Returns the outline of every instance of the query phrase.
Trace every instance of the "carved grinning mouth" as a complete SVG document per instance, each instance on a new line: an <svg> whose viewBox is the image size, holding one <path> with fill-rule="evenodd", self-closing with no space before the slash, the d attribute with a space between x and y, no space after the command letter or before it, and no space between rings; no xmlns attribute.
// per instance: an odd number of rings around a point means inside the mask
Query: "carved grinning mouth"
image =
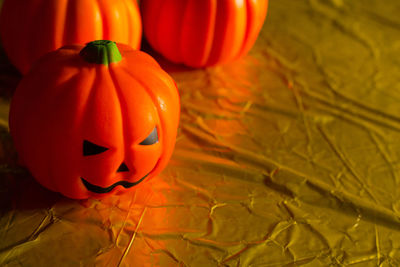
<svg viewBox="0 0 400 267"><path fill-rule="evenodd" d="M100 194L108 193L113 190L116 186L122 186L125 188L130 188L138 184L144 180L148 175L149 174L147 174L139 180L131 183L126 181L121 181L117 182L112 185L108 187L102 187L94 185L87 181L83 178L81 177L82 182L89 191Z"/></svg>

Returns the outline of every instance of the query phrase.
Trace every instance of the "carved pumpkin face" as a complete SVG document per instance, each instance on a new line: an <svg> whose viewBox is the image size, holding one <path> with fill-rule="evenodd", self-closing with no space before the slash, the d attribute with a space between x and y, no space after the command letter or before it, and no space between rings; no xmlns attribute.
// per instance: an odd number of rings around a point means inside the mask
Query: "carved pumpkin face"
<svg viewBox="0 0 400 267"><path fill-rule="evenodd" d="M151 57L142 52L133 50L123 45L117 45L122 56L113 42L99 41L90 43L82 50L83 46L68 46L47 55L38 62L28 75L24 77L16 91L11 104L10 117L10 125L11 133L22 163L29 169L34 177L44 186L72 198L102 197L110 193L119 193L138 186L142 182L158 174L166 165L172 153L175 141L179 117L179 97L175 83L158 65Z"/></svg>

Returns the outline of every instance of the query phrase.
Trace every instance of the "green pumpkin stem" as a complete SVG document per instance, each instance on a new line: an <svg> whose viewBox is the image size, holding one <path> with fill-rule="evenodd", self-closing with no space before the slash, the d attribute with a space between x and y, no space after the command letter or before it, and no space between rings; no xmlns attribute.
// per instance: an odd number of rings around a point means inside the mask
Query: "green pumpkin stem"
<svg viewBox="0 0 400 267"><path fill-rule="evenodd" d="M86 61L90 63L101 64L107 65L111 63L119 62L122 58L122 57L115 42L106 40L98 40L87 43L86 45L80 52L80 56Z"/></svg>

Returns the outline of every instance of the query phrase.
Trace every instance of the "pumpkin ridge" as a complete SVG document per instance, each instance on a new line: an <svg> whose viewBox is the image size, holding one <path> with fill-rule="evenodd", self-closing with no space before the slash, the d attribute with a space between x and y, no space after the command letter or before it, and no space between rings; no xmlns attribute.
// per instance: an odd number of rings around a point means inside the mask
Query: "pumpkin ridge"
<svg viewBox="0 0 400 267"><path fill-rule="evenodd" d="M76 111L76 116L75 120L76 124L76 129L82 129L87 115L86 111L87 111L91 101L95 101L93 99L95 92L94 86L100 81L98 81L99 77L95 70L87 72L89 73L78 72L74 75L71 76L63 82L65 83L69 82L75 79L75 84L81 84L82 80L86 80L88 86L86 87L88 92L85 99L83 99L80 111ZM57 189L56 192L62 192L62 183L61 185L61 189L57 179L52 180L53 186ZM79 88L75 90L80 90ZM87 81L90 80L90 82ZM73 94L73 92L70 93Z"/></svg>
<svg viewBox="0 0 400 267"><path fill-rule="evenodd" d="M97 9L97 13L100 17L100 20L95 22L99 28L94 29L97 30L95 31L99 30L99 34L103 36L102 38L105 39L110 39L108 35L109 31L108 26L109 22L105 23L106 19L104 18L106 18L103 12L103 8L101 4L100 5L99 0L95 0L94 3ZM96 34L97 36L97 33Z"/></svg>
<svg viewBox="0 0 400 267"><path fill-rule="evenodd" d="M201 64L203 65L210 61L210 59L212 52L214 46L215 46L216 32L217 19L218 11L218 2L216 2L214 7L213 22L212 26L209 27L211 28L210 33L211 37L210 38L208 50L206 56L204 56L203 61Z"/></svg>
<svg viewBox="0 0 400 267"><path fill-rule="evenodd" d="M34 40L31 42L19 42L23 44L20 46L24 48L20 50L20 52L24 58L29 58L29 60L36 60L37 54L31 52L33 51L37 51L38 47L42 46L43 39L46 39L44 35L40 36L42 32L37 32L34 27L33 31L29 26L34 26L30 24L27 28L27 35L30 36L29 40ZM42 10L46 9L46 6L44 1L37 6L35 10L28 12L27 16L29 19L27 21L32 20L36 23L41 14L38 10ZM25 70L27 71L30 69L28 68ZM25 66L22 67L25 68Z"/></svg>
<svg viewBox="0 0 400 267"><path fill-rule="evenodd" d="M136 2L133 2L130 0L126 1L124 1L126 7L125 10L127 14L128 22L130 28L128 37L127 38L127 44L139 50L141 45L141 40L143 33L143 27L142 16L140 12L138 11L140 10ZM135 31L131 23L129 23L133 21L134 21L138 24L140 24L140 29L139 38L138 36L133 34Z"/></svg>
<svg viewBox="0 0 400 267"><path fill-rule="evenodd" d="M163 138L158 140L161 141L161 145L162 144L166 142L164 139L165 138L164 129L165 126L162 119L160 118L160 114L162 113L161 109L158 104L156 95L154 93L147 85L133 75L128 69L123 67L122 70L133 79L142 86L142 87L147 93L150 97L153 103L157 110L159 120L160 129L158 129L160 137ZM160 157L155 166L149 174L151 174L155 171L160 164L160 161L164 159L165 152L164 149L161 152L161 153Z"/></svg>
<svg viewBox="0 0 400 267"><path fill-rule="evenodd" d="M94 2L95 2L98 8L100 17L101 17L102 27L103 39L110 39L109 33L110 33L109 23L108 18L104 13L103 7L99 0L95 0ZM103 23L106 22L108 23Z"/></svg>
<svg viewBox="0 0 400 267"><path fill-rule="evenodd" d="M205 64L209 64L210 61L212 61L212 56L215 52L214 53L215 47L217 45L215 45L217 37L216 33L218 24L218 13L220 1L218 1L215 3L214 12L214 16L213 18L214 22L212 28L212 34L210 44L211 42L210 48L204 62Z"/></svg>
<svg viewBox="0 0 400 267"><path fill-rule="evenodd" d="M207 29L201 29L201 27L197 27L194 29L188 29L184 27L180 27L181 29L180 44L179 42L182 60L178 63L188 64L189 62L193 62L193 66L201 66L208 61L211 53L215 38L215 27L217 20L217 8L219 0L218 1L212 0L203 0L209 2L211 13L214 13L208 19L206 23L208 25ZM201 47L199 42L195 44L197 51L201 51L201 59L196 58L197 63L193 60L192 51L185 49L188 47L187 42L190 42L187 38L197 34L200 30L202 35L207 32L204 42L202 40ZM193 10L190 4L189 5L190 1L185 2L186 5L184 13L183 11L182 26L190 23L186 22L196 15L197 10ZM198 19L195 21L198 22Z"/></svg>
<svg viewBox="0 0 400 267"><path fill-rule="evenodd" d="M153 93L153 91L144 83L140 80L135 77L132 73L130 73L128 69L124 68L122 68L125 72L137 82L144 88L147 93L151 98L152 101L157 108L158 113L159 111L159 109L157 104L156 97Z"/></svg>
<svg viewBox="0 0 400 267"><path fill-rule="evenodd" d="M112 81L116 94L118 100L121 119L121 125L124 143L126 142L127 138L127 129L126 125L128 124L128 121L126 116L124 116L124 113L128 111L127 104L127 103L121 92L123 90L122 89L114 72L115 71L113 67L109 67L107 73L109 74L110 78ZM124 160L126 156L126 150L124 146L123 155Z"/></svg>
<svg viewBox="0 0 400 267"><path fill-rule="evenodd" d="M55 24L60 30L61 31L57 31L55 35L55 42L57 46L61 46L59 45L65 43L66 35L66 26L68 21L68 17L67 15L68 13L69 3L68 1L64 1L63 11L58 14L59 15L63 14L63 18L61 19L60 17L58 20L56 15L56 20ZM63 2L61 1L57 2L59 3Z"/></svg>
<svg viewBox="0 0 400 267"><path fill-rule="evenodd" d="M156 97L152 90L144 83L140 80L135 77L132 73L130 73L128 69L124 68L122 68L125 72L126 73L131 77L138 83L142 86L142 87L147 93L150 97L154 105L156 106L158 114L160 114L160 111L157 102ZM161 129L161 134L163 130L164 129ZM160 124L161 126L161 123Z"/></svg>
<svg viewBox="0 0 400 267"><path fill-rule="evenodd" d="M175 37L177 41L177 46L179 46L179 51L177 53L179 57L178 60L179 63L184 61L183 56L183 52L182 54L183 48L182 50L183 44L183 37L182 39L183 33L183 27L179 27L179 32L178 36ZM184 9L185 10L180 18L181 24L185 23L184 22L184 15L186 12L187 7L188 9L188 2L185 2L186 5Z"/></svg>
<svg viewBox="0 0 400 267"><path fill-rule="evenodd" d="M236 23L234 23L240 16L240 12L237 7L238 3L234 3L223 1L218 1L216 9L216 16L224 11L224 16L226 16L222 21L220 17L217 17L215 23L214 32L219 32L219 35L214 34L213 39L213 43L216 43L212 47L209 58L206 64L211 66L216 64L216 62L224 62L231 61L235 57L236 53L240 51L241 45L235 52L237 42L232 41L238 39L239 34L237 33L240 29Z"/></svg>
<svg viewBox="0 0 400 267"><path fill-rule="evenodd" d="M184 43L185 41L183 37L185 34L184 27L181 27L180 35L178 41L181 58L182 63L186 64L186 59L184 51L185 44ZM182 14L182 20L181 24L184 25L187 23L185 19L189 8L189 1L186 1L185 3L186 5ZM180 63L179 61L178 63Z"/></svg>
<svg viewBox="0 0 400 267"><path fill-rule="evenodd" d="M189 1L186 1L184 4L183 12L181 13L179 17L180 25L173 25L173 27L177 26L175 27L179 30L178 31L175 36L171 36L172 39L175 40L175 47L179 47L176 52L176 56L171 56L171 60L173 61L177 61L177 63L182 63L185 61L184 57L183 49L184 45L183 40L183 33L184 35L183 27L179 26L184 24L182 23L185 23L185 15L187 12L189 5ZM161 45L160 52L161 50L163 54L167 55L170 53L165 53L162 50L162 46ZM157 27L158 31L160 30L157 24ZM164 10L163 8L161 12Z"/></svg>
<svg viewBox="0 0 400 267"><path fill-rule="evenodd" d="M159 7L160 10L157 17L158 19L157 24L153 24L155 40L161 46L159 47L161 54L169 55L172 54L174 55L166 59L172 59L176 58L175 61L181 62L182 56L180 50L181 42L180 44L182 28L181 26L187 2L183 3L183 7L176 8L171 13L171 9L168 8L174 0L163 0Z"/></svg>
<svg viewBox="0 0 400 267"><path fill-rule="evenodd" d="M69 25L70 27L71 21L70 23L71 17L67 15L70 14L72 14L73 6L72 2L68 1L67 4L66 8L64 25L63 32L63 37L62 39L64 44L70 43L70 40L69 33L73 31L69 30Z"/></svg>
<svg viewBox="0 0 400 267"><path fill-rule="evenodd" d="M262 25L264 24L268 8L268 0L266 2L264 6L257 8L254 7L254 4L251 3L251 0L246 0L246 5L247 11L246 9L247 21L246 30L243 41L242 40L242 45L239 51L235 57L235 59L239 58L248 53L249 51L256 41L258 34L261 29ZM264 17L260 23L259 19L260 17Z"/></svg>
<svg viewBox="0 0 400 267"><path fill-rule="evenodd" d="M157 17L157 21L158 22L154 23L156 31L155 35L155 39L157 44L162 43L163 40L160 41L159 34L159 25L165 22L161 20L161 15L163 11L163 5L165 5L166 1L162 1L162 2L159 8L159 12Z"/></svg>
<svg viewBox="0 0 400 267"><path fill-rule="evenodd" d="M127 17L129 21L132 21L133 19L131 15L130 16L129 8L130 10L129 5L126 1L123 1L123 4L125 8L124 9ZM128 34L127 37L127 43L132 43L133 39L133 35L132 34ZM127 23L128 29L129 29L128 31L129 33L133 32L133 30L130 24L131 23Z"/></svg>
<svg viewBox="0 0 400 267"><path fill-rule="evenodd" d="M252 22L251 11L252 13L251 7L250 0L246 0L245 2L246 14L246 28L245 32L240 49L235 58L239 58L242 54L245 49L246 45L247 47L247 42L250 34Z"/></svg>

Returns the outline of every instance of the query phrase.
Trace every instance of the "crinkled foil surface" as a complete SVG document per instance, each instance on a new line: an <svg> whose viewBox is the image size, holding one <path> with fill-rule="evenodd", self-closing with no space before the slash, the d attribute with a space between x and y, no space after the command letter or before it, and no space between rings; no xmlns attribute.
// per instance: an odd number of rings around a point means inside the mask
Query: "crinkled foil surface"
<svg viewBox="0 0 400 267"><path fill-rule="evenodd" d="M2 53L0 71L0 266L400 266L400 1L304 0L271 0L266 22L256 44L248 56L231 64L205 69L190 69L159 61L177 82L181 95L182 113L175 151L169 165L160 176L138 187L137 191L100 200L72 201L47 190L36 183L27 171L17 165L17 156L8 131L8 113L10 98L20 78Z"/></svg>

